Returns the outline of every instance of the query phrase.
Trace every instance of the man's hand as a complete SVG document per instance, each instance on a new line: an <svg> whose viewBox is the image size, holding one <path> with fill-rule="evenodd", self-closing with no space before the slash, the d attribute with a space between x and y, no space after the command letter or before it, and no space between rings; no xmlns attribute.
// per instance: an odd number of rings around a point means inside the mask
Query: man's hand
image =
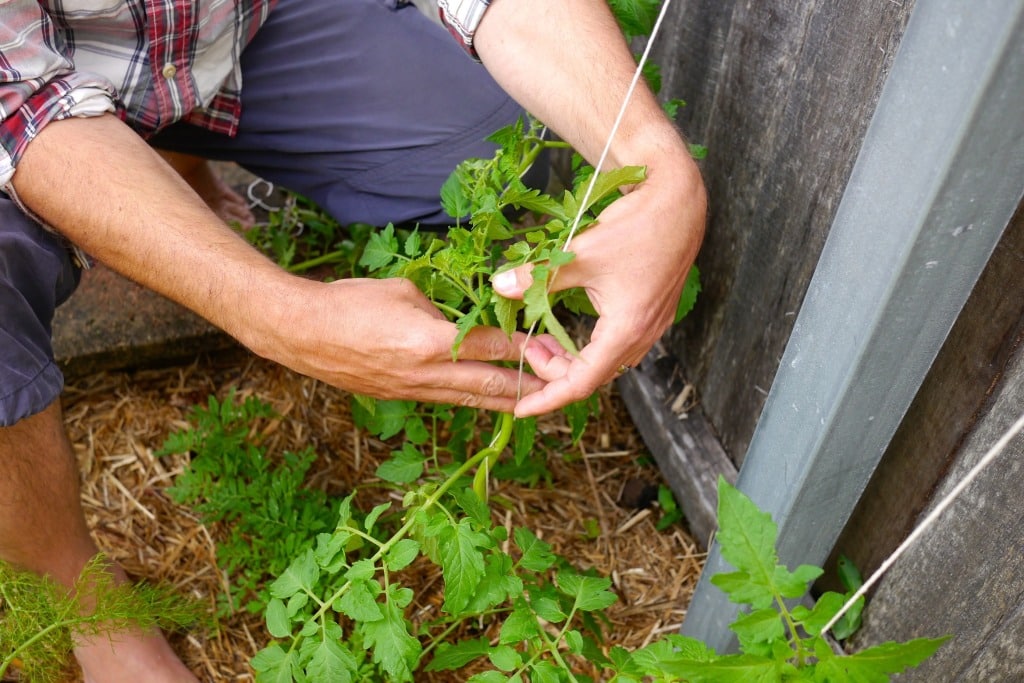
<svg viewBox="0 0 1024 683"><path fill-rule="evenodd" d="M12 182L21 200L33 211L96 258L126 276L190 308L260 354L336 386L381 397L450 402L506 411L513 409L518 391L518 372L481 361L518 360L524 336L509 340L499 329L474 330L462 344L457 363L450 358L456 330L408 281L353 281L328 284L310 281L286 273L251 247L210 210L182 178L124 124L111 115L94 118L60 120L45 127L27 148ZM522 378L523 396L545 384L534 376Z"/></svg>
<svg viewBox="0 0 1024 683"><path fill-rule="evenodd" d="M590 342L575 358L548 341L530 348L526 355L537 375L550 383L541 391L524 398L515 409L518 416L547 412L584 397L615 376L619 367L636 365L672 321L678 298L703 237L707 201L699 173L687 147L648 89L642 86L632 96L603 170L630 165L647 166L647 179L601 214L599 221L570 245L577 258L559 270L554 288L585 287L600 316ZM604 0L493 0L476 33L475 44L482 61L502 87L592 163L596 163L625 97L636 64ZM529 284L528 268L521 268L509 284L498 278L493 284L498 293L517 298Z"/></svg>
<svg viewBox="0 0 1024 683"><path fill-rule="evenodd" d="M612 204L599 217L599 221L573 240L571 247L577 258L558 270L552 291L583 286L599 314L590 342L574 357L548 338L529 346L525 356L538 376L550 383L542 390L523 398L515 410L519 416L543 413L588 396L599 386L615 378L620 367L636 365L673 322L677 302L703 234L705 203L702 185L686 181L689 175L668 176L664 165L632 192ZM528 265L493 280L496 291L511 298L519 298L531 282Z"/></svg>
<svg viewBox="0 0 1024 683"><path fill-rule="evenodd" d="M298 371L352 391L382 398L396 398L448 403L511 412L521 389L523 396L544 387L543 381L526 373L520 378L517 369L497 367L485 361L519 361L527 335L518 332L511 340L499 328L475 327L461 343L457 360L453 362L451 349L458 331L409 280L347 279L328 284L304 280L292 293L277 300L257 337L249 337L254 350ZM538 347L547 340L531 340L530 345Z"/></svg>

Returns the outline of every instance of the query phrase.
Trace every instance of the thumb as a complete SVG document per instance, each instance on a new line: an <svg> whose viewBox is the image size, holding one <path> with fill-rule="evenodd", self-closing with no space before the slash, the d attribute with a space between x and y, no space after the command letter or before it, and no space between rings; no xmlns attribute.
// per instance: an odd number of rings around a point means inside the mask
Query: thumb
<svg viewBox="0 0 1024 683"><path fill-rule="evenodd" d="M522 299L525 291L534 282L531 274L532 264L527 264L517 268L496 273L491 278L491 283L495 292L508 299Z"/></svg>

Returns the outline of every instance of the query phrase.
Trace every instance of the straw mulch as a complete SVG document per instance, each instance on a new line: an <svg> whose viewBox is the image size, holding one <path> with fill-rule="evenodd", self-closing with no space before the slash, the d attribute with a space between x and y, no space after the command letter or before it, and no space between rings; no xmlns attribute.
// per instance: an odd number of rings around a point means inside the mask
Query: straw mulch
<svg viewBox="0 0 1024 683"><path fill-rule="evenodd" d="M183 456L157 458L153 456L171 431L186 426L188 410L212 394L223 397L234 387L240 398L252 394L273 405L281 417L263 431L269 451L298 450L312 444L319 456L312 472L313 485L340 496L373 479L377 465L395 445L381 443L353 427L346 393L239 352L179 368L99 374L71 382L64 395L66 419L81 467L86 515L101 549L122 564L132 577L174 586L184 594L209 603L211 611L226 581L215 565L215 541L220 530L200 524L193 512L173 503L164 491L184 464ZM511 503L492 506L503 524L528 526L581 569L592 567L611 578L621 600L608 611L612 621L607 643L634 648L680 626L703 560L697 545L679 523L664 532L655 531L658 509L637 509L617 503L626 482L657 484L661 479L618 398L610 388L602 392L603 415L592 423L578 448L572 448L565 425L557 416L542 420L543 432L564 440L569 458L551 458L552 484L531 488L498 481L491 493ZM269 640L260 617L243 613L223 622L211 633L174 634L172 644L201 680L213 682L253 680L249 659ZM437 569L423 565L417 589L424 610L434 609L427 589L441 590ZM360 492L357 504L367 510L388 492L382 488Z"/></svg>

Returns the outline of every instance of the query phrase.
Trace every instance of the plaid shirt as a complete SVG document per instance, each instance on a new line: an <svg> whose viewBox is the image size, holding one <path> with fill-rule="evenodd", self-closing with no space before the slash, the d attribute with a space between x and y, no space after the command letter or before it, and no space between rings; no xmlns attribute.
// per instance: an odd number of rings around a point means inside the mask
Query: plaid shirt
<svg viewBox="0 0 1024 683"><path fill-rule="evenodd" d="M27 145L43 127L53 120L115 112L143 136L149 135L176 121L184 120L231 136L236 131L240 113L241 75L238 56L265 20L277 0L0 0L0 188L6 188ZM441 14L452 33L472 55L472 34L490 0L440 0Z"/></svg>

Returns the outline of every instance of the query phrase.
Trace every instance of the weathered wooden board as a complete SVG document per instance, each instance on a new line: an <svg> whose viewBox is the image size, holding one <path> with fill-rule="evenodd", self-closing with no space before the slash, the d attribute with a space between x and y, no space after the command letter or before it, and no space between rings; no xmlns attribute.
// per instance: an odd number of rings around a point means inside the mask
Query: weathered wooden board
<svg viewBox="0 0 1024 683"><path fill-rule="evenodd" d="M1020 493L1024 488L1024 435L1018 436L942 517L936 526L914 546L884 576L866 611L865 624L853 643L858 648L885 641L951 634L955 637L919 669L900 677L900 681L1024 681L1024 548L1024 506ZM948 476L937 493L936 499L953 487L1024 410L1024 352L1018 349Z"/></svg>
<svg viewBox="0 0 1024 683"><path fill-rule="evenodd" d="M844 186L912 3L884 0L862 3L815 0L781 3L750 2L720 3L705 0L677 5L670 20L679 36L671 48L663 48L659 57L665 69L664 93L690 101L680 118L685 132L711 149L704 167L711 203L708 235L698 262L704 274L704 292L692 317L673 333L671 347L702 392L702 405L731 456L738 461L745 451Z"/></svg>
<svg viewBox="0 0 1024 683"><path fill-rule="evenodd" d="M684 513L689 529L702 546L707 547L713 531L717 528L716 517L717 498L715 485L720 474L734 484L738 472L722 448L710 425L698 407L692 407L684 415L673 411L672 405L682 387L671 384L665 380L675 374L675 358L659 357L656 351L647 357L641 366L619 379L617 385L631 415L645 443L651 450L662 472L676 496Z"/></svg>
<svg viewBox="0 0 1024 683"><path fill-rule="evenodd" d="M908 534L953 460L964 436L974 425L989 398L993 386L1004 373L1008 360L1024 334L1024 203L1018 209L909 410L840 539L828 567L834 567L839 553L847 555L865 572L873 571Z"/></svg>

